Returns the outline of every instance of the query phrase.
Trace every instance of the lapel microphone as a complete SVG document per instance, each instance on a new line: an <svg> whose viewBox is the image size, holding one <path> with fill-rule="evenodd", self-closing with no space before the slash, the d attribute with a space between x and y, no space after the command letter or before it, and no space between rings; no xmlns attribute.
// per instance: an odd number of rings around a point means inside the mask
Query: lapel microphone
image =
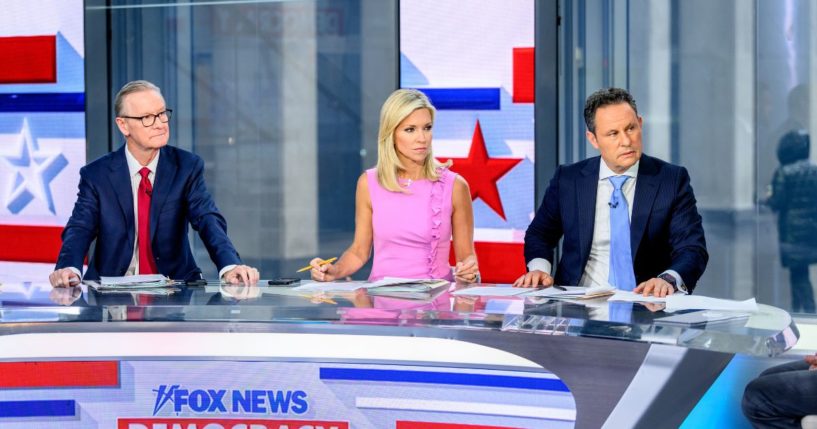
<svg viewBox="0 0 817 429"><path fill-rule="evenodd" d="M615 203L612 202L608 202L608 206L611 208L617 208L618 204L619 204L617 199Z"/></svg>

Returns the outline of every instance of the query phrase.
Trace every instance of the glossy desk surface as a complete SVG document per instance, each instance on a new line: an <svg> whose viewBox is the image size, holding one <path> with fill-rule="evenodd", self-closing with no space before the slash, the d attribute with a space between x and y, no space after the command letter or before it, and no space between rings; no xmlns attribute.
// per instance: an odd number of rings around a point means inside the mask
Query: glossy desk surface
<svg viewBox="0 0 817 429"><path fill-rule="evenodd" d="M598 338L678 346L693 349L776 357L796 344L799 332L787 311L761 304L757 313L743 314L731 320L691 324L667 323L661 319L674 314L664 312L661 304L638 304L610 303L604 298L568 301L516 296L455 296L450 293L465 286L453 284L449 291L428 299L410 299L369 295L363 288L353 292L314 294L294 291L291 287L221 285L215 282L204 286L177 286L167 296L132 292L102 293L85 285L71 288L52 288L47 282L4 282L0 288L0 334L22 333L32 328L56 323L78 325L91 322L105 322L108 329L115 323L148 322L228 322L237 330L244 323L348 326L351 331L355 326L408 327L463 331L509 332L540 335Z"/></svg>

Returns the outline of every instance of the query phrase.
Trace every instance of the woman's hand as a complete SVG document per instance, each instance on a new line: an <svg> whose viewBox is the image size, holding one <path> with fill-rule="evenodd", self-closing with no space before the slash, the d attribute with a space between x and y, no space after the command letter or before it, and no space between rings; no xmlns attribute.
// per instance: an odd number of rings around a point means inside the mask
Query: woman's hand
<svg viewBox="0 0 817 429"><path fill-rule="evenodd" d="M336 279L337 267L333 264L329 263L321 264L324 260L320 258L315 258L309 262L312 267L310 272L312 280L323 282L333 281Z"/></svg>
<svg viewBox="0 0 817 429"><path fill-rule="evenodd" d="M474 255L472 255L457 263L454 269L454 274L456 282L469 283L478 283L480 279L479 269L477 261Z"/></svg>

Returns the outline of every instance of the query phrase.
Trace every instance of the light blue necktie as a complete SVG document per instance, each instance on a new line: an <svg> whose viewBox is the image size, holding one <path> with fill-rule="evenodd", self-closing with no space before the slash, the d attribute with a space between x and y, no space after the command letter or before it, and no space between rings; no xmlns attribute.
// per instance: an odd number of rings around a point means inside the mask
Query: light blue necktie
<svg viewBox="0 0 817 429"><path fill-rule="evenodd" d="M608 282L619 289L629 291L636 287L632 258L630 236L630 226L628 205L622 191L623 184L628 180L629 176L613 176L608 179L614 188L609 204L610 210L610 258Z"/></svg>

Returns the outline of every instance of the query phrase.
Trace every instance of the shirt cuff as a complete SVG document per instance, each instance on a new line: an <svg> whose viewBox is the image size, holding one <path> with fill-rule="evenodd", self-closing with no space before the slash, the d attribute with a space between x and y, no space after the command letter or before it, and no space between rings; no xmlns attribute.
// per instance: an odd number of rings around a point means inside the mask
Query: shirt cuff
<svg viewBox="0 0 817 429"><path fill-rule="evenodd" d="M668 274L675 278L676 282L676 289L681 292L685 294L689 294L689 293L680 275L675 271L670 269L663 272L662 274Z"/></svg>
<svg viewBox="0 0 817 429"><path fill-rule="evenodd" d="M82 279L82 274L80 270L74 267L66 267L70 270L76 274L80 282Z"/></svg>
<svg viewBox="0 0 817 429"><path fill-rule="evenodd" d="M222 268L219 272L219 279L223 279L223 276L228 272L238 266L236 265L238 264L231 264Z"/></svg>
<svg viewBox="0 0 817 429"><path fill-rule="evenodd" d="M551 274L552 264L547 260L543 258L533 258L527 265L528 271L532 271L536 270L541 271L549 275Z"/></svg>

